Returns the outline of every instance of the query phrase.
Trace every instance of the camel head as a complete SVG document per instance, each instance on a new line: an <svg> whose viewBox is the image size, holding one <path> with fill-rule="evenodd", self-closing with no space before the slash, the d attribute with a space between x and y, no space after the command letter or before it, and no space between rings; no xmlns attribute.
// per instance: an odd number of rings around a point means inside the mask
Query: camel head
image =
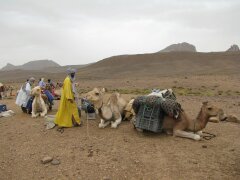
<svg viewBox="0 0 240 180"><path fill-rule="evenodd" d="M134 101L133 97L126 106L124 110L125 114L124 120L131 120L135 115L135 113L132 107Z"/></svg>
<svg viewBox="0 0 240 180"><path fill-rule="evenodd" d="M211 103L207 102L203 102L203 104L201 110L205 117L208 119L215 117L217 117L219 113L219 111L220 109Z"/></svg>
<svg viewBox="0 0 240 180"><path fill-rule="evenodd" d="M41 92L41 87L39 86L34 87L31 91L31 95L36 96L40 96Z"/></svg>
<svg viewBox="0 0 240 180"><path fill-rule="evenodd" d="M101 108L101 107L103 103L103 95L104 95L106 91L105 88L99 89L101 88L94 88L94 89L86 94L86 99L88 100L92 103L93 103L95 108L97 109Z"/></svg>

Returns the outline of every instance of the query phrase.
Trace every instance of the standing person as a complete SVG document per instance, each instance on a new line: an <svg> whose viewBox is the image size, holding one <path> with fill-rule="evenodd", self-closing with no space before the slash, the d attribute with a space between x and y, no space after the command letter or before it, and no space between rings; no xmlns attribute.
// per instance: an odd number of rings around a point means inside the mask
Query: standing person
<svg viewBox="0 0 240 180"><path fill-rule="evenodd" d="M51 105L53 105L53 102L54 98L52 94L52 92L51 92L47 89L46 88L46 83L44 82L44 78L41 78L38 84L38 86L40 86L42 90L42 91L47 97L50 104Z"/></svg>
<svg viewBox="0 0 240 180"><path fill-rule="evenodd" d="M22 107L23 108L27 108L28 101L29 101L31 97L31 93L32 87L35 81L35 80L32 76L31 78L27 80L23 86L21 88L18 93L16 100L16 104Z"/></svg>
<svg viewBox="0 0 240 180"><path fill-rule="evenodd" d="M38 86L39 86L43 89L46 87L46 83L44 82L44 78L41 78L38 84Z"/></svg>
<svg viewBox="0 0 240 180"><path fill-rule="evenodd" d="M51 79L48 79L48 84L51 86L49 87L55 88L55 85Z"/></svg>
<svg viewBox="0 0 240 180"><path fill-rule="evenodd" d="M77 70L70 68L67 69L67 74L68 74L63 83L63 84L60 103L57 114L56 113L56 118L54 122L56 124L60 127L70 127L81 124L76 101L76 92L74 84L76 71Z"/></svg>

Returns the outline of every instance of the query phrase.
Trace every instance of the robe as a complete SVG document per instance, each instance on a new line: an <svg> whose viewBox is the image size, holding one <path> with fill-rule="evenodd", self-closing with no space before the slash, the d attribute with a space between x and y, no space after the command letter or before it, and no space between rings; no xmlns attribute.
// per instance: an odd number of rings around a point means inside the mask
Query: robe
<svg viewBox="0 0 240 180"><path fill-rule="evenodd" d="M66 77L63 84L62 90L60 103L56 117L54 121L54 123L61 127L71 127L73 126L72 117L73 117L76 123L80 124L80 119L78 111L77 104L74 99L74 94L72 88L72 83L69 77ZM69 100L72 100L73 102L72 104Z"/></svg>
<svg viewBox="0 0 240 180"><path fill-rule="evenodd" d="M21 87L20 91L19 91L17 96L16 101L15 103L19 106L21 106L26 107L28 102L31 97L30 92L31 94L31 86L29 82L27 82L25 87Z"/></svg>

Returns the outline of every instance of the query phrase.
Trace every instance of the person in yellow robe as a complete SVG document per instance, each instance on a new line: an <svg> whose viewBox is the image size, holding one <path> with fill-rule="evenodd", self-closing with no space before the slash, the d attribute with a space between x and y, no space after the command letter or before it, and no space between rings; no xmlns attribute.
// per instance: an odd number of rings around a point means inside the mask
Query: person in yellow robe
<svg viewBox="0 0 240 180"><path fill-rule="evenodd" d="M77 104L75 100L76 100L76 92L74 83L75 79L76 70L71 68L68 68L67 72L68 76L64 79L61 95L60 104L54 122L56 124L61 128L62 127L70 127L74 126L79 125L81 124L78 109Z"/></svg>

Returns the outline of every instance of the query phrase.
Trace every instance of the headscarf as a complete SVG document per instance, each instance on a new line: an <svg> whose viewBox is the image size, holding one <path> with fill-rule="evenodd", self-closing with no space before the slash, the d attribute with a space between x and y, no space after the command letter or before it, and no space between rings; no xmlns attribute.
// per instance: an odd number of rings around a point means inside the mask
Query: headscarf
<svg viewBox="0 0 240 180"><path fill-rule="evenodd" d="M35 78L31 77L30 79L29 77L29 82L33 83L35 80Z"/></svg>
<svg viewBox="0 0 240 180"><path fill-rule="evenodd" d="M30 83L30 86L33 82L34 84L35 78L32 77L28 79L27 80L22 86L22 89L25 93L26 91L26 87L27 83Z"/></svg>
<svg viewBox="0 0 240 180"><path fill-rule="evenodd" d="M67 72L68 75L75 73L76 73L76 69L69 67L66 72Z"/></svg>
<svg viewBox="0 0 240 180"><path fill-rule="evenodd" d="M77 94L77 91L76 90L74 80L75 82L75 75L72 79L71 74L76 74L76 69L69 67L66 72L67 72L68 75L72 83L72 90L75 95Z"/></svg>

